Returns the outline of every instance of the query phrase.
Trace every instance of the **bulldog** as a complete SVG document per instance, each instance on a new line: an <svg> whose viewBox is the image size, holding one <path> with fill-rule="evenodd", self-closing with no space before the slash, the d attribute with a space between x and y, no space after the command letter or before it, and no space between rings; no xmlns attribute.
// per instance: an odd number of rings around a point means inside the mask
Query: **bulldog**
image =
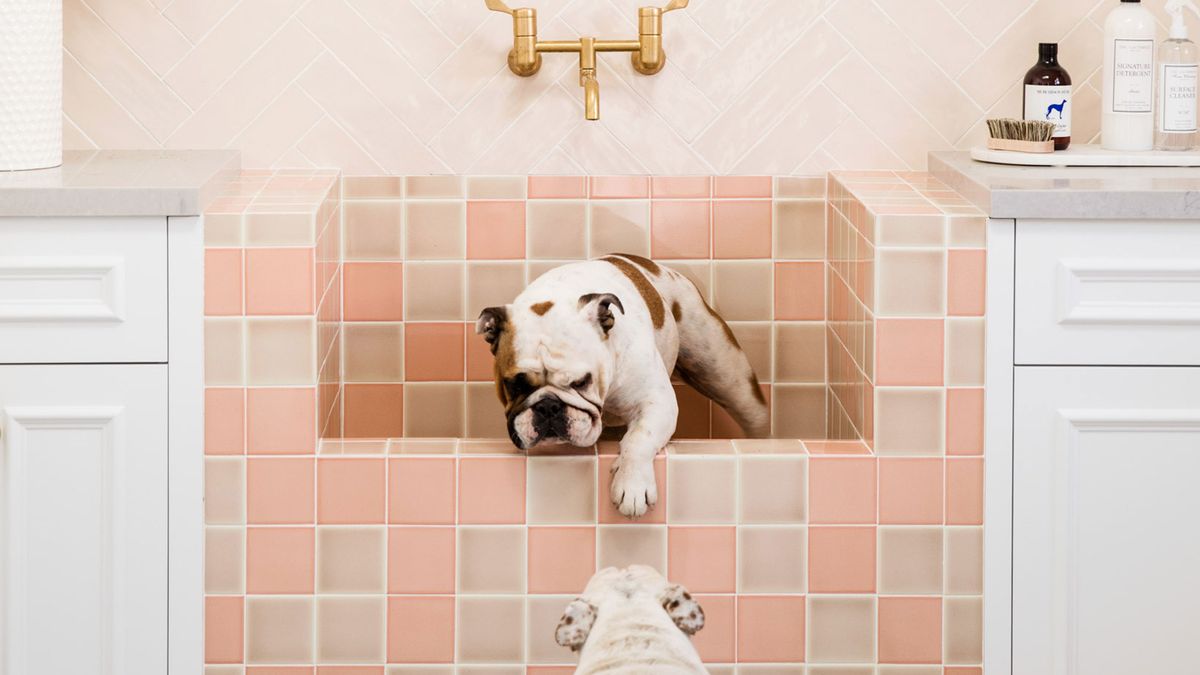
<svg viewBox="0 0 1200 675"><path fill-rule="evenodd" d="M594 445L605 427L625 427L611 481L611 500L626 517L639 517L658 501L652 458L668 443L676 428L678 407L671 381L672 373L726 409L749 437L764 437L769 431L768 408L756 376L730 328L707 303L693 283L680 273L637 255L617 254L595 260L569 264L550 270L534 281L509 306L484 308L477 321L476 332L483 335L493 352L496 392L506 411L508 433L514 445L523 450L546 444Z"/></svg>
<svg viewBox="0 0 1200 675"><path fill-rule="evenodd" d="M670 584L654 568L635 564L626 569L607 568L598 572L589 582L583 594L568 605L556 629L556 643L581 653L576 675L590 675L594 673L676 675L708 674L689 637L704 627L705 617L702 609L683 586Z"/></svg>

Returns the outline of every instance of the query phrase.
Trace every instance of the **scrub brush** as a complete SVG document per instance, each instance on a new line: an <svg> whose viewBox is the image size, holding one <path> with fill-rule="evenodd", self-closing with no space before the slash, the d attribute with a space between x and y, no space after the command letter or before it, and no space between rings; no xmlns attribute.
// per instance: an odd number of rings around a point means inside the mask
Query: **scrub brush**
<svg viewBox="0 0 1200 675"><path fill-rule="evenodd" d="M1053 133L1056 127L1056 122L1032 120L1020 120L1009 118L987 119L989 133L988 148L992 150L999 150L1032 153L1052 153L1054 149Z"/></svg>

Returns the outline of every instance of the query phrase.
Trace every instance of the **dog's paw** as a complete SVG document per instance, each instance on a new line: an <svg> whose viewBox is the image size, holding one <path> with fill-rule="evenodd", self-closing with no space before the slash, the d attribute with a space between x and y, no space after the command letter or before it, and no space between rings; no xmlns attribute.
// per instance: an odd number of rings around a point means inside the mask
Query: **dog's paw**
<svg viewBox="0 0 1200 675"><path fill-rule="evenodd" d="M570 603L564 612L556 629L555 636L556 641L560 646L568 647L573 651L579 651L586 641L596 617L596 608L581 598L578 598Z"/></svg>
<svg viewBox="0 0 1200 675"><path fill-rule="evenodd" d="M658 500L657 486L652 462L640 463L623 462L619 459L614 465L611 487L611 499L618 511L626 517L635 518L643 516Z"/></svg>

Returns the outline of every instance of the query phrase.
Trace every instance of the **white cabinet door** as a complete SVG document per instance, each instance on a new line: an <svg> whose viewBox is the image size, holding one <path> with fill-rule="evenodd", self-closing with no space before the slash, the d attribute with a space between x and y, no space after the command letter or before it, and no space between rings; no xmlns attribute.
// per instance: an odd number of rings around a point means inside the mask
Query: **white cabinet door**
<svg viewBox="0 0 1200 675"><path fill-rule="evenodd" d="M1194 649L1200 625L1196 610L1200 605L1200 489L1200 370L1188 368L1060 368L1016 368L1015 384L1013 486L1013 672L1025 675L1127 675L1133 673L1195 675L1198 667Z"/></svg>
<svg viewBox="0 0 1200 675"><path fill-rule="evenodd" d="M4 675L160 675L167 670L167 365L4 366L0 368L0 549L4 553L0 591L0 672Z"/></svg>

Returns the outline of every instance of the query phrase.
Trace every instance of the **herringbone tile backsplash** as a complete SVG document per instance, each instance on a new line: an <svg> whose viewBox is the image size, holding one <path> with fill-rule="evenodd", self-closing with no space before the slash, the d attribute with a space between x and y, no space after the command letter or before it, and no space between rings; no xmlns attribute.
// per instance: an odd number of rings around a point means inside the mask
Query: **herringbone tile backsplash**
<svg viewBox="0 0 1200 675"><path fill-rule="evenodd" d="M511 19L486 10L482 0L64 0L65 142L68 148L239 147L247 167L335 167L352 174L474 173L479 174L811 174L834 168L923 168L927 151L969 146L981 138L984 117L1019 114L1021 74L1035 61L1037 41L1060 41L1062 60L1076 84L1075 139L1092 139L1098 130L1102 18L1117 0L697 0L664 20L668 66L653 78L636 75L624 54L601 57L601 122L584 122L574 58L548 54L540 74L523 80L506 71L505 56L511 44ZM547 39L592 35L624 39L635 35L636 7L650 0L528 0L539 9L540 34ZM1161 14L1163 0L1146 3Z"/></svg>

